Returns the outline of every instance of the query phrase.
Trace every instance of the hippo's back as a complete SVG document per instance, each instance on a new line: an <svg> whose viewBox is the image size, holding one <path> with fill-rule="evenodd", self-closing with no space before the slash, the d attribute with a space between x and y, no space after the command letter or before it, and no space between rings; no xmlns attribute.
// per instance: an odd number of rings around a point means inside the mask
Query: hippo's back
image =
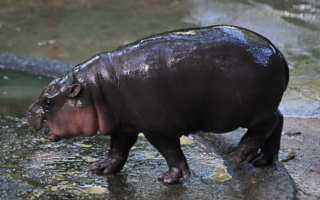
<svg viewBox="0 0 320 200"><path fill-rule="evenodd" d="M262 122L271 116L277 109L288 82L288 70L286 62L280 52L264 37L243 28L227 26L215 26L197 29L180 30L151 36L121 47L110 53L123 97L126 106L130 112L125 120L149 132L160 132L173 136L200 131L225 132L233 130L239 127L249 127Z"/></svg>

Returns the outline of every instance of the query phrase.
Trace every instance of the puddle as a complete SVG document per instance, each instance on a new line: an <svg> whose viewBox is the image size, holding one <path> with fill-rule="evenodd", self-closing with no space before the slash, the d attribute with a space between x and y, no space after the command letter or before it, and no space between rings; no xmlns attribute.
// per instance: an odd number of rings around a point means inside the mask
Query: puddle
<svg viewBox="0 0 320 200"><path fill-rule="evenodd" d="M28 185L32 187L40 187L44 185L45 184L42 184L38 182L31 179L23 178L22 179L22 174L24 173L14 172L8 174L14 179L16 179L26 183Z"/></svg>

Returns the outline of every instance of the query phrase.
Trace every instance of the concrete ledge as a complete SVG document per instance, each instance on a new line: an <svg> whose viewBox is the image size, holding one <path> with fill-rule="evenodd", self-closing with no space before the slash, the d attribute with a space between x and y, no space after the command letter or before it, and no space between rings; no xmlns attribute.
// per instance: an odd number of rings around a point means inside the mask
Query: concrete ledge
<svg viewBox="0 0 320 200"><path fill-rule="evenodd" d="M60 61L50 59L41 57L24 55L13 54L11 53L0 53L0 69L12 70L21 72L33 75L37 75L48 78L52 78L53 79L58 77L70 70L71 68L75 66L75 64L70 62Z"/></svg>

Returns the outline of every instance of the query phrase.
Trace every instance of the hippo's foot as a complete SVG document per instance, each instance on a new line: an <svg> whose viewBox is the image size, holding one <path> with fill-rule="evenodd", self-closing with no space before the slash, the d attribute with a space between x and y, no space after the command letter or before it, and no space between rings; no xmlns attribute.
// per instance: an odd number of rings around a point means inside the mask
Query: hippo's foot
<svg viewBox="0 0 320 200"><path fill-rule="evenodd" d="M173 167L169 167L169 170L160 174L158 177L158 179L164 181L166 183L175 183L179 182L180 178L183 178L186 182L190 176L190 173L189 168L187 163L185 163L182 168Z"/></svg>
<svg viewBox="0 0 320 200"><path fill-rule="evenodd" d="M190 177L190 173L186 158L185 157L181 149L180 140L179 138L171 138L171 137L147 134L145 134L145 136L150 143L159 151L166 160L167 163L169 167L168 171L164 172L158 176L158 179L163 181L166 183L175 183L179 182L179 179L182 178L186 181Z"/></svg>
<svg viewBox="0 0 320 200"><path fill-rule="evenodd" d="M240 143L235 154L232 160L235 163L239 163L245 160L246 159L250 162L256 158L258 154L258 150L261 148L258 146L256 146L248 144L242 144L240 147Z"/></svg>
<svg viewBox="0 0 320 200"><path fill-rule="evenodd" d="M239 163L246 159L254 165L258 166L271 164L275 163L278 159L278 152L280 148L280 141L283 124L283 117L280 111L278 109L273 116L268 121L261 125L248 130L241 140L238 146L235 154L232 160L236 163ZM259 149L262 150L258 153Z"/></svg>
<svg viewBox="0 0 320 200"><path fill-rule="evenodd" d="M257 154L256 158L250 161L253 165L257 166L261 166L275 163L278 159L278 152L267 151L268 152L265 152Z"/></svg>
<svg viewBox="0 0 320 200"><path fill-rule="evenodd" d="M90 170L103 172L104 174L115 173L119 172L123 167L126 161L127 160L117 156L114 157L111 157L107 156L105 159L99 160L94 163L91 165L90 166Z"/></svg>
<svg viewBox="0 0 320 200"><path fill-rule="evenodd" d="M246 156L241 155L238 157L235 155L232 160L236 163L239 163L246 159L249 162L256 166L261 166L275 163L277 161L278 157L278 152L276 152L272 150L265 151L263 152L259 152L255 149L247 154Z"/></svg>
<svg viewBox="0 0 320 200"><path fill-rule="evenodd" d="M111 173L116 173L120 171L123 167L125 163L127 160L128 155L131 148L135 143L138 137L139 132L134 133L130 133L119 132L112 134L110 137L110 149L105 159L99 160L94 163L90 166L90 170L98 171L102 172L106 174Z"/></svg>

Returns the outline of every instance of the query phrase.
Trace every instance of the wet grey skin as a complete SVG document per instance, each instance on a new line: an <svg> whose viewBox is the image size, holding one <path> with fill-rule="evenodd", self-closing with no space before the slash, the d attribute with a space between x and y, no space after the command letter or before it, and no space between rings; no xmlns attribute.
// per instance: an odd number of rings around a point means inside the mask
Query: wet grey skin
<svg viewBox="0 0 320 200"><path fill-rule="evenodd" d="M176 183L182 178L186 181L190 175L188 164L180 146L180 136L185 135L206 132L223 133L232 131L240 127L247 128L247 132L240 141L232 161L239 163L246 160L255 165L263 165L272 164L277 160L283 123L283 117L278 107L289 80L288 66L280 51L268 40L262 36L244 28L232 26L212 26L202 28L178 30L159 34L144 38L110 52L101 53L87 61L74 67L71 71L50 83L35 102L28 108L27 117L29 125L35 130L40 130L43 120L47 120L50 128L49 141L56 141L62 138L69 138L81 135L94 136L98 130L104 135L110 135L111 145L106 158L91 165L89 169L109 173L115 173L120 171L126 162L130 149L136 142L138 133L142 132L150 143L164 156L169 167L168 171L161 173L158 178L167 183Z"/></svg>

